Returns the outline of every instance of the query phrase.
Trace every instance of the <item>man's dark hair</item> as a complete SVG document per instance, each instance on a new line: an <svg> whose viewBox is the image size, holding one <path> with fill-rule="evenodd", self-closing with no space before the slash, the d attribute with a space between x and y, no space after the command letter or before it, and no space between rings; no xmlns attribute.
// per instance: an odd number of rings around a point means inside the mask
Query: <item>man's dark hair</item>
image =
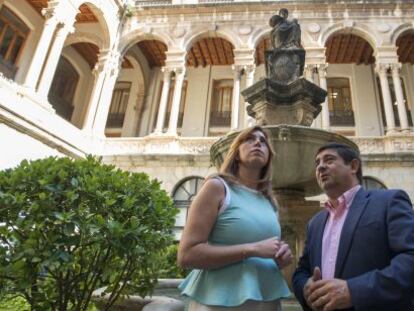
<svg viewBox="0 0 414 311"><path fill-rule="evenodd" d="M319 148L317 151L315 156L316 156L323 151L328 149L335 150L338 154L344 161L345 164L349 164L352 160L356 159L359 163L359 167L357 171L356 176L360 184L362 184L362 162L360 156L359 151L353 149L347 145L342 144L338 143L327 143Z"/></svg>

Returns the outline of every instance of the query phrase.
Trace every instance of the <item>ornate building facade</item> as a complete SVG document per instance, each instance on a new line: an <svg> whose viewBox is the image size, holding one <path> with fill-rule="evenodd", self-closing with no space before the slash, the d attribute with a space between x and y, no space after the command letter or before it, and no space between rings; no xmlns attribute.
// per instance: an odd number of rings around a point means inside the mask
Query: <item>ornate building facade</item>
<svg viewBox="0 0 414 311"><path fill-rule="evenodd" d="M302 33L302 45L306 50L305 77L328 91L328 96L313 126L348 136L357 143L362 153L367 186L405 189L414 200L414 139L413 128L414 108L414 1L351 0L347 1L325 0L314 1L174 0L18 0L0 0L0 169L14 166L24 159L35 159L51 155L81 157L90 154L102 156L105 162L129 171L143 171L160 180L182 209L177 225L183 225L187 206L199 188L203 177L215 171L209 161L209 147L222 134L247 127L250 121L245 112L246 104L239 92L265 76L264 52L270 45L268 19L283 6L288 9L291 17L299 20Z"/></svg>

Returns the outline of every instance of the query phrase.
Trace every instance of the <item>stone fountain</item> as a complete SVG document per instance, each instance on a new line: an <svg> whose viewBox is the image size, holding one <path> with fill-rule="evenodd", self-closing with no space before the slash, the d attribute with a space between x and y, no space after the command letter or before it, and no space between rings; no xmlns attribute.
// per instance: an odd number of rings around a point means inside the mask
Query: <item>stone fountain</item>
<svg viewBox="0 0 414 311"><path fill-rule="evenodd" d="M325 101L327 92L321 88L303 77L303 72L305 60L305 51L301 45L301 31L297 19L288 20L288 9L281 9L278 14L271 17L269 23L272 28L271 33L272 50L265 51L266 77L243 91L244 98L248 102L247 113L256 120L256 124L263 126L269 137L272 146L276 153L273 164L272 182L273 190L279 204L280 221L282 225L282 238L289 243L297 261L303 248L306 224L309 219L320 209L320 201L311 201L304 198L321 194L321 190L318 185L315 178L314 156L318 148L328 142L336 142L345 144L357 150L357 145L343 136L330 132L310 127L313 121L321 111L321 103ZM232 132L217 141L211 148L210 153L212 162L219 168L230 145L239 132ZM289 282L295 265L291 265L285 274Z"/></svg>

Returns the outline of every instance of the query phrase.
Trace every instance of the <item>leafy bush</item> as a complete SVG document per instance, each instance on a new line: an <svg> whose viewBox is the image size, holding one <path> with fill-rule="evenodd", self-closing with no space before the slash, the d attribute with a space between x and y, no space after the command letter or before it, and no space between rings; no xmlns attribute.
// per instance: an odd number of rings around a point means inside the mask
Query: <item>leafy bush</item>
<svg viewBox="0 0 414 311"><path fill-rule="evenodd" d="M4 299L0 299L0 310L3 311L29 311L30 307L24 298L20 297L14 297L6 296L2 298Z"/></svg>
<svg viewBox="0 0 414 311"><path fill-rule="evenodd" d="M23 161L18 167L0 172L0 288L7 293L19 294L26 298L32 309L41 310L87 310L92 293L97 288L107 286L106 293L110 293L107 309L122 295L134 292L143 296L152 292L158 276L158 271L164 259L160 252L171 244L176 210L166 192L160 189L160 183L155 180L150 181L146 174L124 172L90 157L83 160L53 157L31 162Z"/></svg>
<svg viewBox="0 0 414 311"><path fill-rule="evenodd" d="M178 244L173 244L169 246L163 251L163 255L166 260L164 261L162 266L160 268L160 278L185 278L187 275L191 270L192 269L186 269L182 268L177 265L177 258Z"/></svg>

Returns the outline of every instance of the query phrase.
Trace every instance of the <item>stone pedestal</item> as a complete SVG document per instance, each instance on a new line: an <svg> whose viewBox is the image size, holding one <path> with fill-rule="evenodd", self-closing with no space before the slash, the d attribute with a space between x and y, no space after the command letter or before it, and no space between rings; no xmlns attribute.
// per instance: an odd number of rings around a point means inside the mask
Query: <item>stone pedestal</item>
<svg viewBox="0 0 414 311"><path fill-rule="evenodd" d="M248 115L256 119L258 125L271 125L284 124L310 126L315 118L321 110L320 104L323 102L326 96L326 91L314 84L303 78L297 79L289 84L285 84L266 78L259 81L252 86L246 89L242 92L246 101L250 103L247 109Z"/></svg>
<svg viewBox="0 0 414 311"><path fill-rule="evenodd" d="M283 269L282 271L286 280L291 288L291 281L293 273L297 265L299 259L302 254L304 248L306 233L306 227L308 222L317 212L321 210L320 203L319 201L309 201L305 200L302 193L298 191L274 189L274 193L277 199L279 206L279 219L281 226L282 241L283 240L288 243L294 256L294 263Z"/></svg>

